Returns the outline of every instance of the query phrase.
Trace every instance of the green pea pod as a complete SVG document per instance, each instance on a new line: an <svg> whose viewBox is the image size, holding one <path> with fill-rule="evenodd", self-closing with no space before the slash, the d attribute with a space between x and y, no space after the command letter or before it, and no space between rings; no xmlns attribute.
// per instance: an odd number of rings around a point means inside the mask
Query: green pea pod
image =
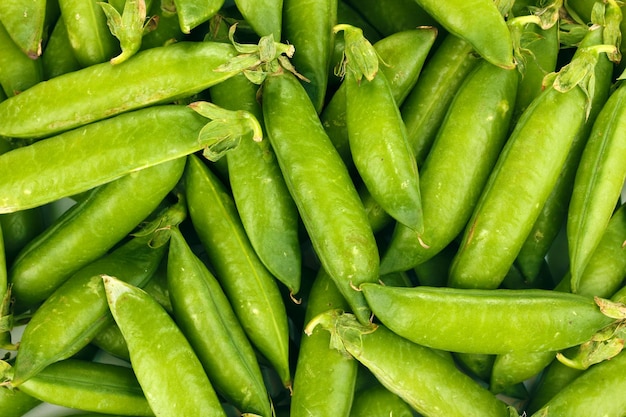
<svg viewBox="0 0 626 417"><path fill-rule="evenodd" d="M109 30L105 13L95 0L82 1L72 0L58 0L59 5L62 17L66 26L69 39L72 49L78 61L82 67L87 67L106 62L115 56L119 50L119 44L117 40Z"/></svg>
<svg viewBox="0 0 626 417"><path fill-rule="evenodd" d="M255 353L228 300L219 283L200 259L196 257L178 229L174 227L168 257L168 282L176 321L194 349L215 389L229 401L242 411L270 417L272 409ZM209 333L212 338L206 338Z"/></svg>
<svg viewBox="0 0 626 417"><path fill-rule="evenodd" d="M279 40L282 38L281 32L283 25L283 0L235 0L235 5L242 15L244 19L253 29L259 36L273 35L274 39Z"/></svg>
<svg viewBox="0 0 626 417"><path fill-rule="evenodd" d="M416 84L400 107L401 113L407 129L407 136L415 155L418 167L422 166L449 105L458 89L474 66L479 62L471 45L462 39L450 34L446 34L442 42L433 52L432 56L425 65ZM434 101L432 97L438 97Z"/></svg>
<svg viewBox="0 0 626 417"><path fill-rule="evenodd" d="M290 72L283 72L268 76L263 85L263 113L268 136L277 158L288 188L295 202L314 249L323 267L333 279L359 319L365 321L369 320L369 310L361 293L353 288L364 282L375 282L378 278L378 249L364 209L347 169L327 135L311 102L298 79Z"/></svg>
<svg viewBox="0 0 626 417"><path fill-rule="evenodd" d="M0 103L0 136L19 138L45 137L127 111L191 96L233 75L237 71L214 71L217 67L229 61L237 53L231 45L215 42L180 42L172 45L155 48L138 53L122 67L105 63L88 67L38 85L11 99Z"/></svg>
<svg viewBox="0 0 626 417"><path fill-rule="evenodd" d="M220 10L224 3L224 0L203 0L199 1L183 0L174 0L179 21L180 27L183 33L188 34L192 31L191 30L206 22Z"/></svg>
<svg viewBox="0 0 626 417"><path fill-rule="evenodd" d="M229 180L235 203L250 242L268 270L294 294L300 290L301 253L298 233L299 219L297 209L289 193L274 153L268 140L257 142L250 140L243 140L238 146L226 155L228 166ZM258 86L254 85L241 74L210 88L210 92L213 103L232 110L244 109L252 113L261 121L263 117L260 106L256 97Z"/></svg>
<svg viewBox="0 0 626 417"><path fill-rule="evenodd" d="M181 177L185 164L184 157L125 176L115 181L93 190L87 198L67 211L22 251L11 267L9 274L17 309L27 309L44 300L75 272L103 255L136 227L154 210L174 187Z"/></svg>
<svg viewBox="0 0 626 417"><path fill-rule="evenodd" d="M626 127L626 113L623 108L626 98L626 88L619 87L611 95L597 117L582 155L577 171L567 217L567 234L569 250L572 292L577 292L580 277L600 241L620 197L626 176L624 161L626 157L626 143L622 133Z"/></svg>
<svg viewBox="0 0 626 417"><path fill-rule="evenodd" d="M358 364L355 360L340 353L330 346L330 335L321 329L316 329L309 335L303 335L299 349L290 408L291 417L298 417L314 415L320 417L330 416L337 417L349 417L352 404L357 374ZM305 324L316 316L330 309L349 310L349 306L328 274L321 268L314 281L309 295L305 318Z"/></svg>
<svg viewBox="0 0 626 417"><path fill-rule="evenodd" d="M248 239L231 196L220 181L199 158L191 155L184 176L190 218L219 280L233 308L252 344L263 354L276 370L285 386L290 386L291 380L288 359L288 327L285 307L276 281L257 256Z"/></svg>
<svg viewBox="0 0 626 417"><path fill-rule="evenodd" d="M130 362L130 354L125 340L119 328L115 322L110 322L107 326L100 330L100 332L95 335L91 342L95 346L96 346L103 351L113 356L121 359Z"/></svg>
<svg viewBox="0 0 626 417"><path fill-rule="evenodd" d="M144 291L109 276L103 276L104 283L110 310L128 345L133 370L151 408L155 415L199 415L226 416L212 386L191 346L174 321L160 305Z"/></svg>
<svg viewBox="0 0 626 417"><path fill-rule="evenodd" d="M440 24L421 7L418 3L413 0L389 0L382 2L375 0L346 0L346 2L358 12L385 37L401 31L409 30L423 26L432 26L440 28Z"/></svg>
<svg viewBox="0 0 626 417"><path fill-rule="evenodd" d="M557 352L551 351L544 351L542 352L511 352L504 354L496 355L493 365L489 385L489 389L496 394L501 393L518 383L526 381L540 374L555 358Z"/></svg>
<svg viewBox="0 0 626 417"><path fill-rule="evenodd" d="M584 296L547 290L508 290L504 289L488 290L460 289L445 287L420 287L408 288L388 287L377 284L363 284L361 288L374 314L391 330L417 343L435 348L457 352L491 354L519 351L531 352L557 350L577 345L591 338L595 332L612 323L613 319L603 314L593 300Z"/></svg>
<svg viewBox="0 0 626 417"><path fill-rule="evenodd" d="M0 85L7 97L12 97L28 89L43 80L43 73L41 60L28 58L13 40L3 25L0 22Z"/></svg>
<svg viewBox="0 0 626 417"><path fill-rule="evenodd" d="M47 0L28 1L14 0L8 0L1 3L0 8L0 21L7 30L13 40L25 55L34 60L40 56L42 52L42 45L46 26Z"/></svg>
<svg viewBox="0 0 626 417"><path fill-rule="evenodd" d="M512 415L505 404L467 375L458 369L455 364L429 348L413 343L399 336L385 326L369 323L365 325L360 323L349 313L340 314L335 309L314 317L307 327L307 332L312 331L316 325L320 325L331 333L334 348L351 355L372 372L383 386L400 397L416 411L422 414L435 417L506 416Z"/></svg>
<svg viewBox="0 0 626 417"><path fill-rule="evenodd" d="M374 415L379 416L408 417L414 417L413 411L409 405L397 395L393 393L382 385L378 384L358 393L355 397L350 413L350 417L365 417Z"/></svg>
<svg viewBox="0 0 626 417"><path fill-rule="evenodd" d="M156 27L150 26L148 31L143 34L140 50L166 46L183 40L186 36L181 30L177 14L167 9L167 7L162 5L163 1L154 1L148 11L152 23L156 22Z"/></svg>
<svg viewBox="0 0 626 417"><path fill-rule="evenodd" d="M184 203L179 203L166 209L154 220L134 234L133 238L110 253L87 265L75 273L53 293L45 301L35 312L23 332L13 370L12 386L19 385L53 362L70 357L83 348L104 328L114 321L110 315L100 274L114 274L128 283L141 287L152 277L165 255L169 236L169 228L183 221L186 215Z"/></svg>
<svg viewBox="0 0 626 417"><path fill-rule="evenodd" d="M503 146L507 138L520 75L514 70L505 70L483 60L467 77L448 109L429 154L420 171L420 184L422 199L424 232L418 233L405 225L397 224L389 245L381 260L381 271L386 272L407 270L429 259L450 244L463 229L467 222Z"/></svg>
<svg viewBox="0 0 626 417"><path fill-rule="evenodd" d="M302 1L298 0L283 0L283 9L282 36L286 42L294 45L297 51L292 60L298 72L309 80L303 84L317 112L320 113L324 105L328 81L328 76L332 54L334 39L333 27L337 24L337 0Z"/></svg>
<svg viewBox="0 0 626 417"><path fill-rule="evenodd" d="M48 80L57 76L79 70L81 67L73 52L70 45L66 27L63 19L58 19L49 38L41 58L41 64L43 68L43 75L44 79Z"/></svg>
<svg viewBox="0 0 626 417"><path fill-rule="evenodd" d="M50 365L44 369L36 376L22 384L19 389L25 393L40 400L63 407L79 409L91 412L132 416L154 416L153 412L132 369L124 366L101 363L72 359L67 359Z"/></svg>
<svg viewBox="0 0 626 417"><path fill-rule="evenodd" d="M0 413L5 417L21 417L31 410L38 406L42 401L19 390L14 390L4 387L0 388Z"/></svg>
<svg viewBox="0 0 626 417"><path fill-rule="evenodd" d="M596 65L603 51L615 48L598 46L602 41L602 26L590 30L584 47L578 49L570 64L560 71L552 83L524 112L509 137L492 171L463 234L461 246L451 267L449 286L469 288L497 288L510 268L557 181L572 147L578 138L585 133L585 126L591 107L593 88L589 88Z"/></svg>
<svg viewBox="0 0 626 417"><path fill-rule="evenodd" d="M13 324L12 322L11 305L11 298L10 289L8 283L6 257L4 247L4 241L1 226L0 229L0 349L15 349L18 347L12 343L12 337L11 332Z"/></svg>

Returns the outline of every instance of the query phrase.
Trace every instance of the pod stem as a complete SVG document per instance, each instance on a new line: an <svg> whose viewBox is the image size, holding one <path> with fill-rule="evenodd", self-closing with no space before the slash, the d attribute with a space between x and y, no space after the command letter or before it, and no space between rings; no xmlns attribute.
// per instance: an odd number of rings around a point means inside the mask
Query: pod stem
<svg viewBox="0 0 626 417"><path fill-rule="evenodd" d="M111 64L119 64L125 61L136 53L140 49L143 35L147 31L154 27L154 23L152 19L147 20L147 13L145 0L126 0L122 14L112 5L106 2L98 2L105 14L107 19L107 24L112 34L120 41L121 53L110 60Z"/></svg>
<svg viewBox="0 0 626 417"><path fill-rule="evenodd" d="M159 248L168 242L171 234L171 228L176 227L186 219L187 213L186 201L183 193L177 192L178 201L174 204L162 210L156 218L146 224L139 230L132 235L137 238L145 238L150 246L154 248Z"/></svg>
<svg viewBox="0 0 626 417"><path fill-rule="evenodd" d="M380 59L376 50L370 42L364 36L362 29L348 24L339 24L333 27L333 33L344 32L344 42L345 44L342 59L335 70L336 75L343 77L347 71L351 71L355 76L356 80L360 82L364 76L368 81L372 81L378 72Z"/></svg>

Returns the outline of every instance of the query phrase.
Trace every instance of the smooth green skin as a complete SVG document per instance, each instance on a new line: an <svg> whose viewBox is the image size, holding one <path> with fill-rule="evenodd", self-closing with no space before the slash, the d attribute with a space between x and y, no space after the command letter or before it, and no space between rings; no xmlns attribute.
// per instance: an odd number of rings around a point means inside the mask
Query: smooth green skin
<svg viewBox="0 0 626 417"><path fill-rule="evenodd" d="M556 358L556 351L545 351L543 352L510 352L505 354L497 355L493 364L489 385L489 389L496 394L504 392L508 388L525 381L537 375L543 370Z"/></svg>
<svg viewBox="0 0 626 417"><path fill-rule="evenodd" d="M267 138L257 143L247 137L242 139L238 146L226 155L228 165L229 181L235 203L250 242L261 260L270 272L294 294L299 293L301 277L301 250L299 240L299 217L297 208L287 188L273 150ZM245 110L251 112L261 123L263 119L261 108L256 96L259 89L241 74L212 87L210 91L212 102L221 107L232 110Z"/></svg>
<svg viewBox="0 0 626 417"><path fill-rule="evenodd" d="M153 1L152 5L148 12L148 16L154 16L158 21L157 27L147 33L146 32L142 38L140 50L142 50L165 46L176 42L181 41L185 38L185 34L181 30L177 14L164 10L161 6L161 1Z"/></svg>
<svg viewBox="0 0 626 417"><path fill-rule="evenodd" d="M376 386L366 389L356 395L350 412L350 417L390 416L397 417L413 417L414 413L410 406L398 396L381 385Z"/></svg>
<svg viewBox="0 0 626 417"><path fill-rule="evenodd" d="M135 237L113 251L80 269L51 294L35 312L24 330L13 369L14 373L12 385L17 386L34 375L49 364L59 360L69 358L86 346L94 337L113 321L110 314L100 274L111 275L137 286L143 286L154 274L166 252L166 245L154 249L150 244L151 234L146 237Z"/></svg>
<svg viewBox="0 0 626 417"><path fill-rule="evenodd" d="M0 389L0 413L5 417L21 417L29 411L42 403L42 401L27 394L19 390L13 390L4 387Z"/></svg>
<svg viewBox="0 0 626 417"><path fill-rule="evenodd" d="M9 152L0 156L0 175L3 179L0 189L0 213L8 213L35 207L86 191L120 178L125 175L180 158L204 148L207 144L200 141L198 135L201 129L208 121L190 108L179 105L166 105L142 109L81 127Z"/></svg>
<svg viewBox="0 0 626 417"><path fill-rule="evenodd" d="M434 18L427 14L423 8L413 0L387 0L383 2L376 0L346 0L346 3L353 7L359 13L384 36L388 36L401 31L413 29L417 27L426 26L440 27L440 25Z"/></svg>
<svg viewBox="0 0 626 417"><path fill-rule="evenodd" d="M119 50L119 44L107 25L106 17L101 7L96 0L57 0L61 11L61 15L65 23L70 43L75 56L82 67L87 67L106 62L115 56Z"/></svg>
<svg viewBox="0 0 626 417"><path fill-rule="evenodd" d="M116 357L130 362L130 354L125 340L117 324L113 321L100 330L100 332L93 337L91 343L106 352Z"/></svg>
<svg viewBox="0 0 626 417"><path fill-rule="evenodd" d="M424 64L438 33L432 28L420 28L395 33L378 41L373 44L382 61L379 65L379 69L386 77L391 87L394 99L399 107L417 82ZM350 151L346 115L346 85L342 82L320 115L324 128L348 168L353 170L353 163Z"/></svg>
<svg viewBox="0 0 626 417"><path fill-rule="evenodd" d="M392 91L383 72L379 72L372 81L364 80L358 81L354 73L348 70L344 83L346 83L346 115L350 149L355 166L363 182L374 198L388 214L402 224L422 234L424 228L419 178L416 162L407 141L405 128L397 105L394 100Z"/></svg>
<svg viewBox="0 0 626 417"><path fill-rule="evenodd" d="M334 42L333 28L337 22L337 0L283 0L282 36L285 42L295 46L296 51L291 61L297 71L310 81L302 83L314 106L317 113L321 112L325 103L329 72Z"/></svg>
<svg viewBox="0 0 626 417"><path fill-rule="evenodd" d="M353 359L342 354L330 346L330 334L322 329L315 329L311 335L303 334L298 354L291 400L290 413L291 417L348 417L353 402L358 366L358 362ZM305 317L305 325L314 317L330 309L349 310L349 306L330 276L321 268L314 280L309 296Z"/></svg>
<svg viewBox="0 0 626 417"><path fill-rule="evenodd" d="M0 103L0 136L16 138L39 138L48 136L124 112L191 96L234 75L236 72L218 72L213 70L235 56L236 52L232 45L215 42L179 42L171 45L154 48L137 53L123 65L112 65L107 62L72 72L37 85L25 92Z"/></svg>
<svg viewBox="0 0 626 417"><path fill-rule="evenodd" d="M283 0L235 0L235 5L246 21L260 37L272 34L276 41L281 39L283 15Z"/></svg>
<svg viewBox="0 0 626 417"><path fill-rule="evenodd" d="M131 368L123 366L70 359L51 364L34 377L22 384L19 389L29 395L43 401L64 407L80 409L89 412L135 416L151 416L155 415L151 409Z"/></svg>
<svg viewBox="0 0 626 417"><path fill-rule="evenodd" d="M417 343L443 350L466 353L497 354L517 351L522 352L554 351L577 345L590 339L594 333L614 321L600 312L599 308L590 297L547 290L514 290L500 289L492 290L460 289L445 287L418 287L408 288L383 286L378 284L363 284L361 288L375 316L392 331Z"/></svg>
<svg viewBox="0 0 626 417"><path fill-rule="evenodd" d="M364 282L376 282L378 278L379 258L377 245L365 211L347 169L326 133L314 108L299 80L292 73L284 73L269 76L264 82L263 97L263 114L268 137L275 152L290 193L295 201L305 228L323 268L329 273L359 319L368 322L369 310L361 293L353 288Z"/></svg>
<svg viewBox="0 0 626 417"><path fill-rule="evenodd" d="M211 384L191 346L177 325L165 310L150 296L142 290L111 277L103 277L110 310L128 345L132 367L154 414L158 416L191 415L206 415L226 417L224 411Z"/></svg>
<svg viewBox="0 0 626 417"><path fill-rule="evenodd" d="M428 260L415 266L413 270L416 276L419 285L440 287L447 285L447 277L449 268L453 258L458 249L458 245L454 242L453 242Z"/></svg>
<svg viewBox="0 0 626 417"><path fill-rule="evenodd" d="M174 0L174 4L175 4L181 30L184 34L189 34L191 30L206 22L217 13L224 4L224 0Z"/></svg>
<svg viewBox="0 0 626 417"><path fill-rule="evenodd" d="M515 64L513 60L513 44L509 29L503 17L492 0L472 0L468 1L448 0L417 0L418 4L450 33L462 38L472 45L476 52L486 60L497 66L508 69L514 68Z"/></svg>
<svg viewBox="0 0 626 417"><path fill-rule="evenodd" d="M63 19L58 19L47 42L41 58L41 64L43 68L43 77L47 80L63 74L79 70L81 66L75 56L70 44L66 26Z"/></svg>
<svg viewBox="0 0 626 417"><path fill-rule="evenodd" d="M471 45L462 39L450 34L446 34L439 47L433 52L432 56L425 65L416 84L400 107L401 113L406 126L408 138L414 152L419 167L421 167L431 147L441 123L445 116L449 105L458 89L474 66L479 62ZM434 101L432 97L438 97Z"/></svg>
<svg viewBox="0 0 626 417"><path fill-rule="evenodd" d="M265 267L256 254L247 237L231 195L220 181L198 157L190 156L184 177L189 212L194 228L208 256L209 261L229 300L245 332L253 344L267 359L275 369L284 385L288 387L291 383L289 363L289 338L286 312L277 281Z"/></svg>
<svg viewBox="0 0 626 417"><path fill-rule="evenodd" d="M538 417L574 417L578 416L591 417L622 417L626 412L626 398L622 395L626 386L626 382L623 376L626 369L626 353L621 353L610 360L604 361L590 368L569 384L562 389L540 409L531 416Z"/></svg>
<svg viewBox="0 0 626 417"><path fill-rule="evenodd" d="M434 417L459 417L510 416L505 404L456 367L454 363L429 348L408 341L382 325L373 326L366 332L354 329L352 325L339 323L335 329L343 345L350 354L373 373L384 387L401 398L415 410L422 414Z"/></svg>
<svg viewBox="0 0 626 417"><path fill-rule="evenodd" d="M46 23L46 9L48 1L46 0L25 1L19 0L4 0L0 6L0 21L7 30L13 40L25 55L31 59L36 59L41 53L42 44Z"/></svg>
<svg viewBox="0 0 626 417"><path fill-rule="evenodd" d="M615 209L615 205L619 200L626 176L626 138L623 133L626 128L626 88L620 87L610 96L597 117L579 163L567 215L567 234L572 284L572 291L577 292L580 277L599 243Z"/></svg>
<svg viewBox="0 0 626 417"><path fill-rule="evenodd" d="M232 404L242 411L271 417L271 406L256 355L247 337L218 281L191 249L178 229L173 228L168 258L168 285L172 302L174 316L179 327L194 349L216 391L220 393Z"/></svg>
<svg viewBox="0 0 626 417"><path fill-rule="evenodd" d="M465 372L472 376L476 377L483 381L489 381L496 356L489 354L467 353L454 352L452 355L456 361Z"/></svg>
<svg viewBox="0 0 626 417"><path fill-rule="evenodd" d="M583 373L584 371L570 367L555 359L542 373L539 381L534 388L529 402L526 408L527 414L533 414L547 403L552 398Z"/></svg>
<svg viewBox="0 0 626 417"><path fill-rule="evenodd" d="M463 234L461 245L451 267L448 286L466 288L497 288L509 270L540 213L558 178L573 143L584 127L586 96L578 86L564 93L551 88L545 90L522 115L502 150L476 205Z"/></svg>
<svg viewBox="0 0 626 417"><path fill-rule="evenodd" d="M564 6L570 15L577 21L584 24L590 24L592 11L595 0L564 0Z"/></svg>
<svg viewBox="0 0 626 417"><path fill-rule="evenodd" d="M24 91L43 80L43 73L41 61L29 58L18 46L9 35L5 27L0 24L0 85L7 97L11 97Z"/></svg>
<svg viewBox="0 0 626 417"><path fill-rule="evenodd" d="M403 224L396 225L391 241L381 260L381 271L386 272L407 270L426 261L450 244L455 237L461 233L468 221L508 136L510 122L520 76L516 70L506 70L495 66L483 60L468 76L451 103L426 160L420 170L420 183L424 230L420 234ZM427 246L420 244L420 238Z"/></svg>
<svg viewBox="0 0 626 417"><path fill-rule="evenodd" d="M103 255L129 233L154 210L174 187L181 177L185 164L185 159L181 158L136 172L93 190L87 199L71 208L47 229L24 248L13 264L9 272L9 279L12 285L17 311L27 309L44 300L75 272Z"/></svg>
<svg viewBox="0 0 626 417"><path fill-rule="evenodd" d="M8 265L12 264L16 256L22 248L44 230L44 223L41 209L35 207L34 209L24 210L12 213L0 215L0 224L3 230L5 242L5 251Z"/></svg>

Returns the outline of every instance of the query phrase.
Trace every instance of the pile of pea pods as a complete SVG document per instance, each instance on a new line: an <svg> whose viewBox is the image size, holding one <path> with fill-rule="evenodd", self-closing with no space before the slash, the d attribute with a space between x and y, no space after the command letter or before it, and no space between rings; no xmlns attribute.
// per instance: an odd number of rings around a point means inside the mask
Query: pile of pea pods
<svg viewBox="0 0 626 417"><path fill-rule="evenodd" d="M625 5L614 0L111 0L16 0L0 2L0 354L0 416L327 417L626 417L626 208L622 198L626 173L626 66L622 64Z"/></svg>

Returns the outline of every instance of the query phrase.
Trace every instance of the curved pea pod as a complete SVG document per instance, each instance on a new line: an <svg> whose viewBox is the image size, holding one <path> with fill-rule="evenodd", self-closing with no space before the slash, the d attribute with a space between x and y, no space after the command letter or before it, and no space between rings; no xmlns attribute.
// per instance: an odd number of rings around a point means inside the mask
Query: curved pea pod
<svg viewBox="0 0 626 417"><path fill-rule="evenodd" d="M545 351L541 352L511 352L499 355L495 357L489 382L489 389L496 394L501 393L514 385L528 380L540 374L555 358L557 352L551 351Z"/></svg>
<svg viewBox="0 0 626 417"><path fill-rule="evenodd" d="M199 1L189 0L174 0L177 16L178 14L179 24L183 33L188 34L192 31L191 30L208 21L211 17L215 15L224 4L224 0L203 0Z"/></svg>
<svg viewBox="0 0 626 417"><path fill-rule="evenodd" d="M78 409L91 412L132 416L154 416L153 412L132 369L130 367L72 359L67 359L50 365L44 369L36 376L27 381L20 386L19 390L42 401L64 407Z"/></svg>
<svg viewBox="0 0 626 417"><path fill-rule="evenodd" d="M382 2L375 0L348 0L347 3L353 7L385 37L401 31L408 30L423 26L434 26L440 28L440 23L427 13L418 3L413 0L389 0Z"/></svg>
<svg viewBox="0 0 626 417"><path fill-rule="evenodd" d="M143 290L108 276L102 276L110 310L128 345L132 367L148 402L155 415L204 415L225 416L224 411L210 382L204 371L200 362L188 341L174 321L160 305ZM169 365L164 366L164 359Z"/></svg>
<svg viewBox="0 0 626 417"><path fill-rule="evenodd" d="M63 74L79 70L81 67L72 50L69 40L66 27L63 19L58 19L52 31L41 57L41 64L43 68L43 77L47 80Z"/></svg>
<svg viewBox="0 0 626 417"><path fill-rule="evenodd" d="M252 347L219 283L202 262L193 252L178 229L174 227L168 257L168 282L175 320L195 351L215 389L240 410L264 416L271 416L271 406L259 365ZM210 334L210 338L205 337Z"/></svg>
<svg viewBox="0 0 626 417"><path fill-rule="evenodd" d="M0 190L0 214L36 207L95 188L134 172L180 158L197 151L205 149L216 140L214 136L199 137L199 133L207 121L190 108L177 105L168 105L146 108L84 126L6 153L0 156L0 174L3 180ZM130 131L136 132L130 142L128 136Z"/></svg>
<svg viewBox="0 0 626 417"><path fill-rule="evenodd" d="M124 360L130 363L130 354L125 340L119 328L115 322L110 322L107 326L102 329L95 335L90 343L105 352L113 356Z"/></svg>
<svg viewBox="0 0 626 417"><path fill-rule="evenodd" d="M12 386L17 386L27 380L53 362L71 357L87 345L99 333L113 321L110 315L100 274L114 274L132 285L143 286L155 273L166 253L169 236L169 228L183 221L187 213L181 202L164 210L157 218L135 233L133 238L106 255L85 266L75 273L45 300L45 301L34 313L23 332L13 368Z"/></svg>
<svg viewBox="0 0 626 417"><path fill-rule="evenodd" d="M370 323L366 325L359 323L353 315L332 310L315 317L307 326L307 332L312 331L316 325L320 325L331 333L334 342L333 347L352 356L371 371L381 384L400 397L416 411L422 414L435 417L502 416L511 416L508 406L457 368L454 363L431 349L411 342L399 336L385 326Z"/></svg>
<svg viewBox="0 0 626 417"><path fill-rule="evenodd" d="M577 49L577 54L568 65L561 70L552 83L526 110L517 123L500 154L463 233L461 245L451 267L449 281L450 286L468 288L496 288L501 283L524 243L557 181L573 145L580 136L584 135L593 89L587 89L603 47L597 46L602 38L602 27L590 30L585 47Z"/></svg>
<svg viewBox="0 0 626 417"><path fill-rule="evenodd" d="M594 417L617 417L626 414L626 402L621 394L625 387L625 381L623 377L626 367L626 353L621 353L609 361L605 361L587 370L570 383L564 387L541 408L531 415L537 417L549 417L564 416L573 417L577 416Z"/></svg>
<svg viewBox="0 0 626 417"><path fill-rule="evenodd" d="M0 413L5 417L21 417L31 410L38 406L42 401L19 390L11 389L7 387L0 387Z"/></svg>
<svg viewBox="0 0 626 417"><path fill-rule="evenodd" d="M334 38L333 28L337 22L337 0L319 0L315 1L283 0L282 38L287 42L294 45L297 51L292 59L297 71L310 81L303 83L306 91L317 112L320 113L324 105L328 81L328 77L333 48Z"/></svg>
<svg viewBox="0 0 626 417"><path fill-rule="evenodd" d="M48 136L124 112L161 103L166 103L195 94L233 75L238 71L214 71L217 67L229 61L237 53L231 45L215 42L179 42L174 44L150 49L138 53L123 66L113 65L107 62L91 66L39 84L25 92L0 103L0 136L16 138L39 138ZM154 72L157 65L160 70Z"/></svg>
<svg viewBox="0 0 626 417"><path fill-rule="evenodd" d="M47 5L48 1L44 0L27 1L15 0L3 1L0 7L0 21L6 29L15 43L26 56L33 60L37 59L41 55L46 25Z"/></svg>
<svg viewBox="0 0 626 417"><path fill-rule="evenodd" d="M388 287L377 284L362 284L361 288L375 316L391 330L419 344L453 352L495 354L519 351L523 352L554 351L577 345L590 339L597 331L615 321L602 313L592 298L579 295L543 290L512 290L500 289L492 290L460 289L445 287L418 287L408 288Z"/></svg>
<svg viewBox="0 0 626 417"><path fill-rule="evenodd" d="M347 169L327 135L311 102L297 78L289 72L281 72L266 79L263 86L263 110L265 125L270 142L275 152L288 188L295 202L314 249L323 267L333 279L359 319L367 321L369 317L369 310L361 293L353 288L363 282L375 282L378 278L378 248L365 211Z"/></svg>
<svg viewBox="0 0 626 417"><path fill-rule="evenodd" d="M103 255L136 227L154 210L174 187L182 175L186 160L182 158L134 173L101 187L94 189L83 202L72 207L60 218L22 250L10 269L9 274L17 309L27 309L43 301L75 272Z"/></svg>
<svg viewBox="0 0 626 417"><path fill-rule="evenodd" d="M363 390L356 394L350 413L350 417L384 416L405 417L414 417L413 411L409 405L397 395L393 393L383 386L378 384L374 386Z"/></svg>
<svg viewBox="0 0 626 417"><path fill-rule="evenodd" d="M446 34L442 42L433 52L432 56L424 66L417 82L400 107L401 114L406 126L408 139L415 155L418 167L421 167L431 147L440 125L456 92L474 66L479 62L471 45L462 39L451 34ZM438 97L434 101L432 97Z"/></svg>
<svg viewBox="0 0 626 417"><path fill-rule="evenodd" d="M264 36L272 34L275 40L280 40L283 26L283 0L235 0L235 5L242 15L244 19L253 29L259 36Z"/></svg>
<svg viewBox="0 0 626 417"><path fill-rule="evenodd" d="M626 138L623 133L626 128L626 114L624 110L626 98L626 89L620 86L611 95L597 117L580 160L577 171L567 217L567 234L570 260L571 288L573 292L578 292L578 283L586 265L600 241L620 197L626 176Z"/></svg>
<svg viewBox="0 0 626 417"><path fill-rule="evenodd" d="M41 60L30 58L24 54L11 38L4 26L0 22L0 85L7 97L11 97L20 93L40 82L43 80L43 73Z"/></svg>
<svg viewBox="0 0 626 417"><path fill-rule="evenodd" d="M299 240L299 215L294 202L287 188L269 140L265 139L259 142L248 140L242 140L237 147L226 155L229 181L235 203L247 235L258 256L270 272L294 294L299 293L301 277L301 252ZM263 118L261 108L256 97L258 87L250 82L241 74L210 88L210 92L213 103L232 110L243 109L249 111L261 122Z"/></svg>
<svg viewBox="0 0 626 417"><path fill-rule="evenodd" d="M420 184L424 229L421 234L402 224L396 224L390 243L381 259L381 272L408 270L429 259L449 245L465 226L479 198L480 194L508 136L509 126L516 95L519 76L516 70L506 70L495 66L483 60L468 76L451 103L426 160L420 170Z"/></svg>
<svg viewBox="0 0 626 417"><path fill-rule="evenodd" d="M284 304L276 281L257 256L247 237L231 195L220 181L198 157L190 156L184 179L190 217L194 228L208 256L209 261L233 308L251 342L273 366L285 386L290 386L288 325Z"/></svg>
<svg viewBox="0 0 626 417"><path fill-rule="evenodd" d="M321 329L315 329L311 334L302 336L295 373L290 409L291 416L298 417L314 415L320 417L330 416L337 417L348 417L352 406L358 367L358 362L353 359L342 354L330 346L331 339L329 334ZM318 272L310 292L305 317L305 324L318 315L330 309L337 309L348 310L349 306L326 271L322 268Z"/></svg>

